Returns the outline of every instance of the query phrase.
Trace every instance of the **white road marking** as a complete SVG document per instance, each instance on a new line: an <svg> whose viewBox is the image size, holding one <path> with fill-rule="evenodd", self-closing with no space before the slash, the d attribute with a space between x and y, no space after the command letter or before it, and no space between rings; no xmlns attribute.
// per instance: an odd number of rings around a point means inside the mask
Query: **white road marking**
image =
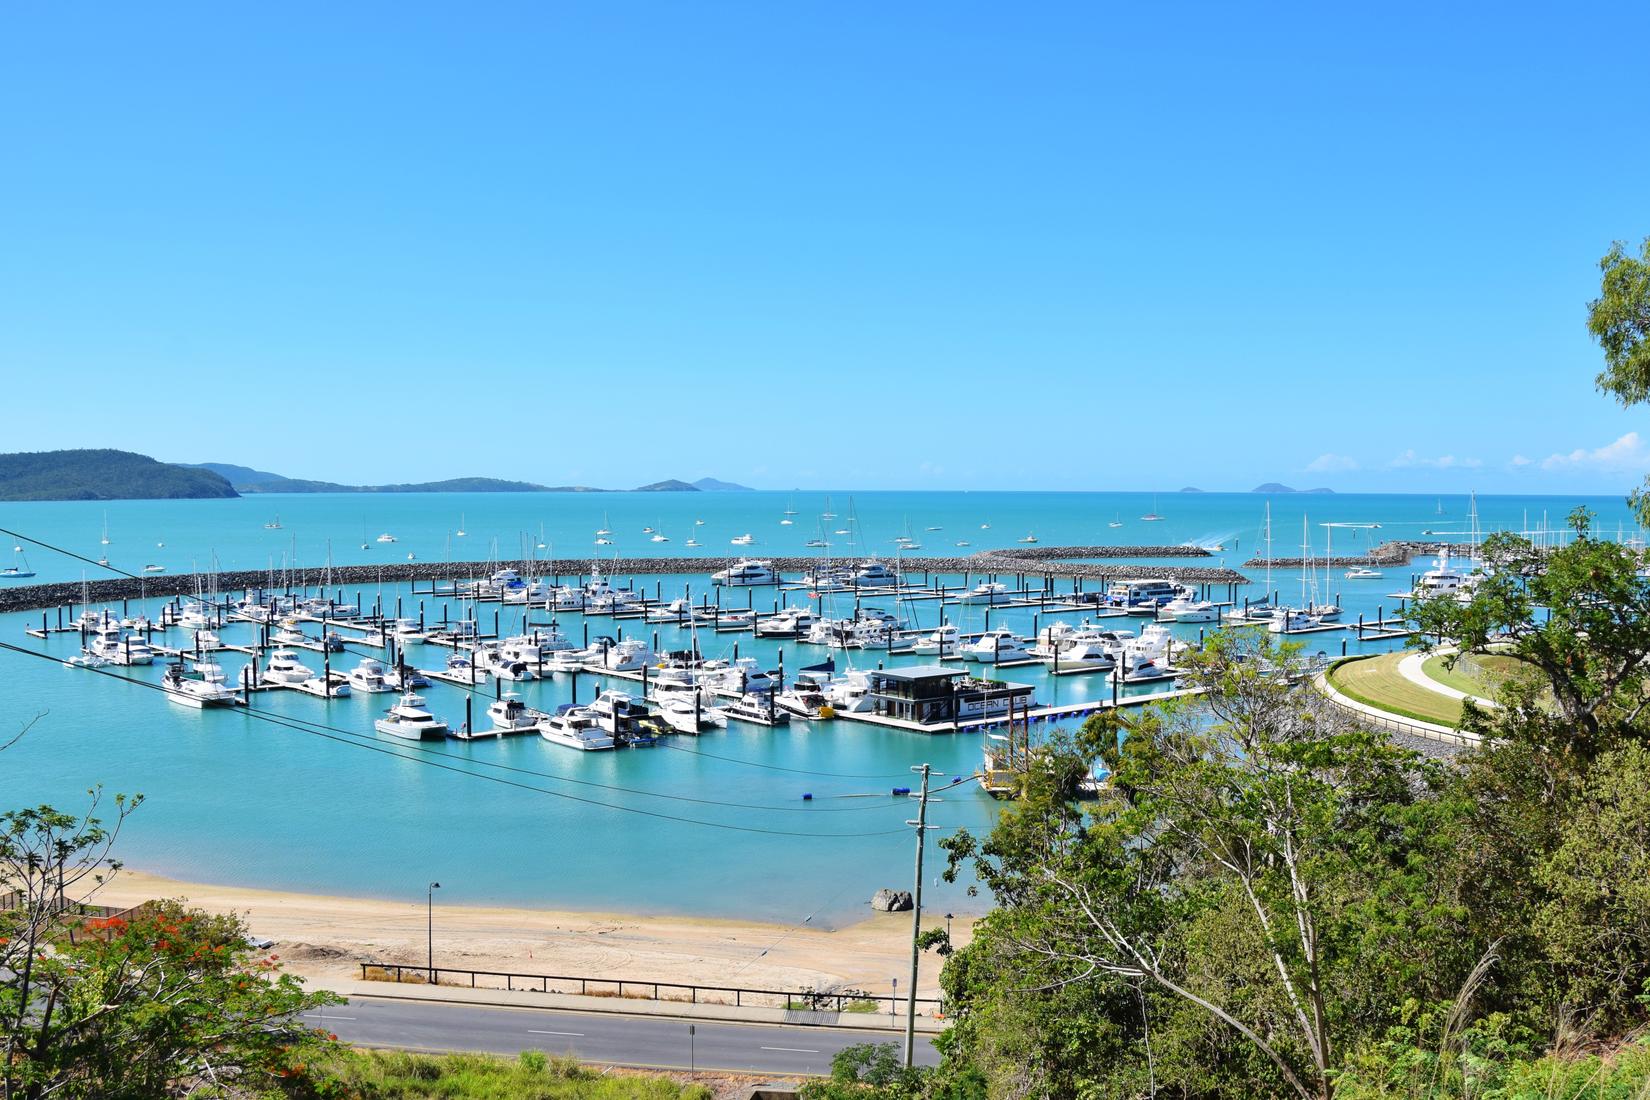
<svg viewBox="0 0 1650 1100"><path fill-rule="evenodd" d="M528 1034L534 1034L564 1036L583 1037L585 1033L578 1033L566 1031L542 1030L528 1029Z"/></svg>
<svg viewBox="0 0 1650 1100"><path fill-rule="evenodd" d="M759 1049L766 1051L788 1052L817 1054L822 1052L817 1050L802 1048L790 1048L763 1046Z"/></svg>
<svg viewBox="0 0 1650 1100"><path fill-rule="evenodd" d="M303 1015L325 1020L333 1020L354 1022L357 1018L312 1012L303 1014Z"/></svg>

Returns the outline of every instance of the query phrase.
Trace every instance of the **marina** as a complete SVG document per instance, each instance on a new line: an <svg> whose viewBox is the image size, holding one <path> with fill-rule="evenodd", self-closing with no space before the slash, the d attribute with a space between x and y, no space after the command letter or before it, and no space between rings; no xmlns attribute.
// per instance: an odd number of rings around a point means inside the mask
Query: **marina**
<svg viewBox="0 0 1650 1100"><path fill-rule="evenodd" d="M991 500L992 530L958 517L956 499L938 525L971 533L966 557L789 552L770 543L701 558L569 557L549 552L563 538L533 520L523 555L447 562L400 499L332 540L332 565L313 508L336 505L288 497L279 507L282 531L264 530L274 509L252 512L248 538L270 541L272 562L236 569L218 525L195 533L168 521L165 541L221 568L168 559L166 575L113 576L90 560L119 550L141 504L109 507L109 546L100 545L103 509L62 508L53 524L21 533L60 546L66 524L91 531L82 562L24 542L35 578L0 586L0 639L39 655L7 654L13 672L0 689L17 711L48 716L9 752L0 790L28 775L30 789L65 802L96 782L152 796L130 844L143 865L186 878L232 881L254 866L261 882L394 895L390 877L316 883L315 852L341 865L404 865L408 852L453 878L465 867L488 899L529 903L553 880L570 905L656 904L658 890L615 879L604 869L622 857L653 885L672 884L684 912L726 911L692 883L700 858L671 859L679 845L723 837L746 857L731 873L743 911L793 914L799 897L823 903L851 882L838 913L881 882L867 853L906 844L899 804L886 801L890 779L921 759L967 782L945 805L945 825L984 828L996 802L978 780L984 747L1018 723L1036 741L1100 714L1188 698L1178 660L1226 623L1265 625L1279 600L1263 587L1264 571L1228 567L1211 551L1180 548L1172 499L1159 500L1161 544L1096 554L1092 538L1061 540L1053 517L1008 523L1013 501ZM1436 565L1437 546L1374 579L1333 577L1340 622L1291 638L1326 656L1392 650L1407 637L1397 593ZM886 699L879 675L929 667L945 682L975 681L977 711L918 715ZM624 502L601 503L615 532L646 524L671 533L695 526L675 508L707 512L705 526L758 533L762 494L716 520L725 500L649 503L640 524L622 520ZM235 702L196 708L166 693L169 667L192 680L201 663L217 664ZM463 501L468 544L483 551L503 542L495 498ZM418 550L418 561L343 561L379 530ZM492 838L521 830L582 841L512 856L512 875ZM379 726L411 690L431 719L415 737ZM711 575L744 562L767 562L776 584L714 584ZM267 683L263 674L281 649L304 671ZM934 903L968 909L961 887L937 883ZM1146 507L1096 507L1097 527ZM108 620L121 628L102 656L90 649ZM627 696L623 711L593 713L607 691ZM1256 524L1259 503L1245 496L1228 504ZM1383 503L1360 500L1344 507L1360 517ZM867 561L882 564L862 586L853 579ZM642 817L644 809L700 824ZM271 850L267 835L293 838ZM1032 527L1040 543L1017 542Z"/></svg>

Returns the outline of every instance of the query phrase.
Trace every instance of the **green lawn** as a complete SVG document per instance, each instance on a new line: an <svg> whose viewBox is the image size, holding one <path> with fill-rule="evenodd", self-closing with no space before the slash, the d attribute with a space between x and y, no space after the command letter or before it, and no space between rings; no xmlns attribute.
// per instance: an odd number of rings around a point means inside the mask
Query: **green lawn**
<svg viewBox="0 0 1650 1100"><path fill-rule="evenodd" d="M1350 661L1335 667L1330 674L1330 681L1337 690L1358 702L1404 717L1440 725L1458 726L1463 718L1461 702L1411 682L1398 671L1398 663L1409 654L1401 651L1372 658Z"/></svg>
<svg viewBox="0 0 1650 1100"><path fill-rule="evenodd" d="M1522 662L1510 657L1494 654L1468 655L1457 661L1453 668L1447 667L1447 657L1437 655L1427 658L1423 664L1423 670L1428 677L1441 684L1472 695L1479 699L1493 700L1506 677L1522 666Z"/></svg>
<svg viewBox="0 0 1650 1100"><path fill-rule="evenodd" d="M314 1080L327 1083L331 1090L325 1093L376 1100L420 1100L439 1097L445 1100L711 1100L712 1092L700 1085L683 1085L664 1077L601 1072L568 1059L528 1051L515 1060L483 1055L432 1055L386 1051L344 1049L308 1070Z"/></svg>

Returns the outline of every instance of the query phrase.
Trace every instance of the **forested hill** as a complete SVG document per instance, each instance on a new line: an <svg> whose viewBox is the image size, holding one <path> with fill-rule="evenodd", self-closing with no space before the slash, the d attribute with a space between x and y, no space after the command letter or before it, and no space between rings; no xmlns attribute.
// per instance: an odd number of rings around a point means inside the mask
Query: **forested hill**
<svg viewBox="0 0 1650 1100"><path fill-rule="evenodd" d="M159 462L145 455L110 449L80 449L43 452L0 453L0 501L19 501L202 498L232 498L239 495L226 479L212 471Z"/></svg>

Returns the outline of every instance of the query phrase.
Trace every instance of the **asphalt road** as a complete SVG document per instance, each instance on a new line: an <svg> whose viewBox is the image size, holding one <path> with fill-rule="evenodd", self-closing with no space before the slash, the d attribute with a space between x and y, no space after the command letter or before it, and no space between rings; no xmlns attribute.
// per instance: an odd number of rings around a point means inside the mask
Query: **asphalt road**
<svg viewBox="0 0 1650 1100"><path fill-rule="evenodd" d="M904 1042L899 1030L691 1021L666 1018L384 999L355 999L346 1005L305 1014L306 1022L333 1031L343 1040L364 1046L435 1052L481 1052L510 1055L529 1049L574 1056L585 1061L668 1069L706 1069L775 1074L828 1074L833 1055L845 1047L866 1042ZM916 1053L919 1064L934 1065L940 1060L928 1037L918 1032Z"/></svg>

